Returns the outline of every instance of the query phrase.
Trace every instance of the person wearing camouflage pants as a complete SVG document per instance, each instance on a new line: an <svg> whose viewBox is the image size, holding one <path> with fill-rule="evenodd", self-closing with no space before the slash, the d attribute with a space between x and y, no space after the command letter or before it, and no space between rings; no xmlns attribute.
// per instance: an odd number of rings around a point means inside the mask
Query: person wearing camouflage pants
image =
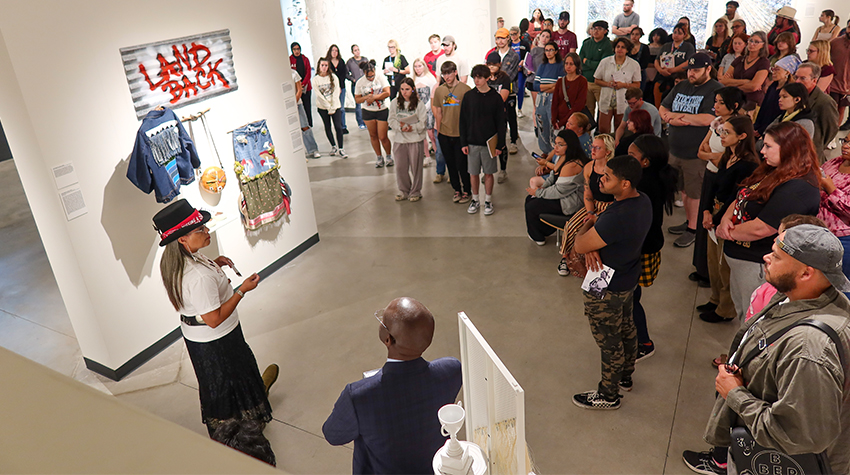
<svg viewBox="0 0 850 475"><path fill-rule="evenodd" d="M634 371L637 352L637 332L632 315L634 289L622 292L607 292L603 298L596 298L586 291L583 291L585 312L590 324L592 334L601 351L601 378L597 391L608 400L619 396L620 383L624 383L624 390L631 390L631 376Z"/></svg>
<svg viewBox="0 0 850 475"><path fill-rule="evenodd" d="M601 379L597 389L576 394L572 398L574 405L586 409L611 410L620 408L620 389L630 392L638 347L637 331L633 318L633 296L641 271L641 250L652 221L652 205L648 196L635 188L642 178L641 164L632 156L618 156L608 160L600 184L602 191L614 196L615 200L598 216L590 213L576 237L573 250L584 255L588 271L598 272L598 276L588 283L584 296L584 307L592 332L601 352Z"/></svg>

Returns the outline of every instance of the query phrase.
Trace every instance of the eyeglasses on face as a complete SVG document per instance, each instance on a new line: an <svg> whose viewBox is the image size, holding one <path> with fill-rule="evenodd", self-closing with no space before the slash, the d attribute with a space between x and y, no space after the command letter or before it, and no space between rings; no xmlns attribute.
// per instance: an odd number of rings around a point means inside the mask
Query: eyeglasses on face
<svg viewBox="0 0 850 475"><path fill-rule="evenodd" d="M193 230L186 234L190 235L198 233L205 233L209 231L208 227L205 225L202 226Z"/></svg>
<svg viewBox="0 0 850 475"><path fill-rule="evenodd" d="M549 53L553 53L557 51L556 49L548 48L547 49L546 47L545 52Z"/></svg>
<svg viewBox="0 0 850 475"><path fill-rule="evenodd" d="M763 44L763 41L756 39L751 38L747 40L748 44Z"/></svg>
<svg viewBox="0 0 850 475"><path fill-rule="evenodd" d="M383 319L383 315L384 309L382 309L375 312L375 317L390 337L393 344L394 342L395 344L395 339L389 331L386 325L384 324Z"/></svg>
<svg viewBox="0 0 850 475"><path fill-rule="evenodd" d="M808 53L817 53L818 51L817 49L809 48L805 51Z"/></svg>
<svg viewBox="0 0 850 475"><path fill-rule="evenodd" d="M591 150L595 151L599 151L604 149L604 147L602 146L592 145L591 148Z"/></svg>

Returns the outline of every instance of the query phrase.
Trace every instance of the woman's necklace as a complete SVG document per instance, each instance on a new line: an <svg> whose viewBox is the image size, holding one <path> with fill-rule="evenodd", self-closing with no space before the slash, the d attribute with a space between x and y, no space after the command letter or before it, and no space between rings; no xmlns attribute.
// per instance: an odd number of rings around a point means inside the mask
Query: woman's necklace
<svg viewBox="0 0 850 475"><path fill-rule="evenodd" d="M757 55L754 59L750 59L751 55L748 55L745 59L745 68L748 69L760 58Z"/></svg>

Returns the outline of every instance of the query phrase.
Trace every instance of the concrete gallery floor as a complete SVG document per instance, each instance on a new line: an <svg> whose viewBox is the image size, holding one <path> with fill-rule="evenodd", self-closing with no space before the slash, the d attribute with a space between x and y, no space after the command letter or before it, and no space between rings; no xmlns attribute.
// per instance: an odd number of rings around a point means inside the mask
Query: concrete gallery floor
<svg viewBox="0 0 850 475"><path fill-rule="evenodd" d="M526 437L538 473L690 474L680 459L682 450L707 448L701 437L714 396L714 374L709 360L726 350L736 329L734 324L710 324L700 321L694 307L707 301L709 292L688 280L693 248L675 249L668 234L658 280L643 295L656 354L637 366L634 391L626 393L619 411L588 411L577 408L569 400L574 393L595 388L599 377L599 353L584 316L579 279L557 275L558 255L553 240L539 248L526 235L523 211L525 188L535 166L528 152L537 149L530 118L520 119L521 153L510 156L508 181L494 188L495 215L468 215L465 205L452 204L449 184L433 184L434 167L426 168L422 202L395 202L395 169L375 169L367 132L358 130L352 113L347 114L350 134L345 136L348 160L326 155L330 148L316 114L315 136L324 155L308 164L321 242L267 279L239 305L244 331L261 367L276 361L282 373L270 396L275 418L265 431L277 455L278 468L295 473L350 473L352 447L332 447L323 440L321 427L344 385L383 363L386 353L378 339L373 313L397 296L413 296L427 305L437 318L437 331L426 359L459 355L456 312L466 312L526 392ZM0 329L0 345L203 435L196 380L182 341L177 342L119 383L87 371L11 160L0 164ZM683 212L678 208L664 226L683 222ZM305 197L309 190L294 190L294 199Z"/></svg>

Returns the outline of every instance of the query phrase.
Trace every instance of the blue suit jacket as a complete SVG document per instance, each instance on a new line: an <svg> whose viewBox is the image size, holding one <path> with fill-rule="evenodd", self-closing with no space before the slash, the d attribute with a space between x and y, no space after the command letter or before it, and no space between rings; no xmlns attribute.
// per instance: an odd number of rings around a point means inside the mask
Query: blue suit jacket
<svg viewBox="0 0 850 475"><path fill-rule="evenodd" d="M454 403L462 384L461 365L456 358L446 357L430 362L421 358L405 362L387 362L379 372L373 376L347 385L336 402L332 413L323 425L323 434L331 445L342 445L354 440L353 474L433 474L432 458L447 439L440 434L440 423L437 416L438 409L446 404Z"/></svg>

